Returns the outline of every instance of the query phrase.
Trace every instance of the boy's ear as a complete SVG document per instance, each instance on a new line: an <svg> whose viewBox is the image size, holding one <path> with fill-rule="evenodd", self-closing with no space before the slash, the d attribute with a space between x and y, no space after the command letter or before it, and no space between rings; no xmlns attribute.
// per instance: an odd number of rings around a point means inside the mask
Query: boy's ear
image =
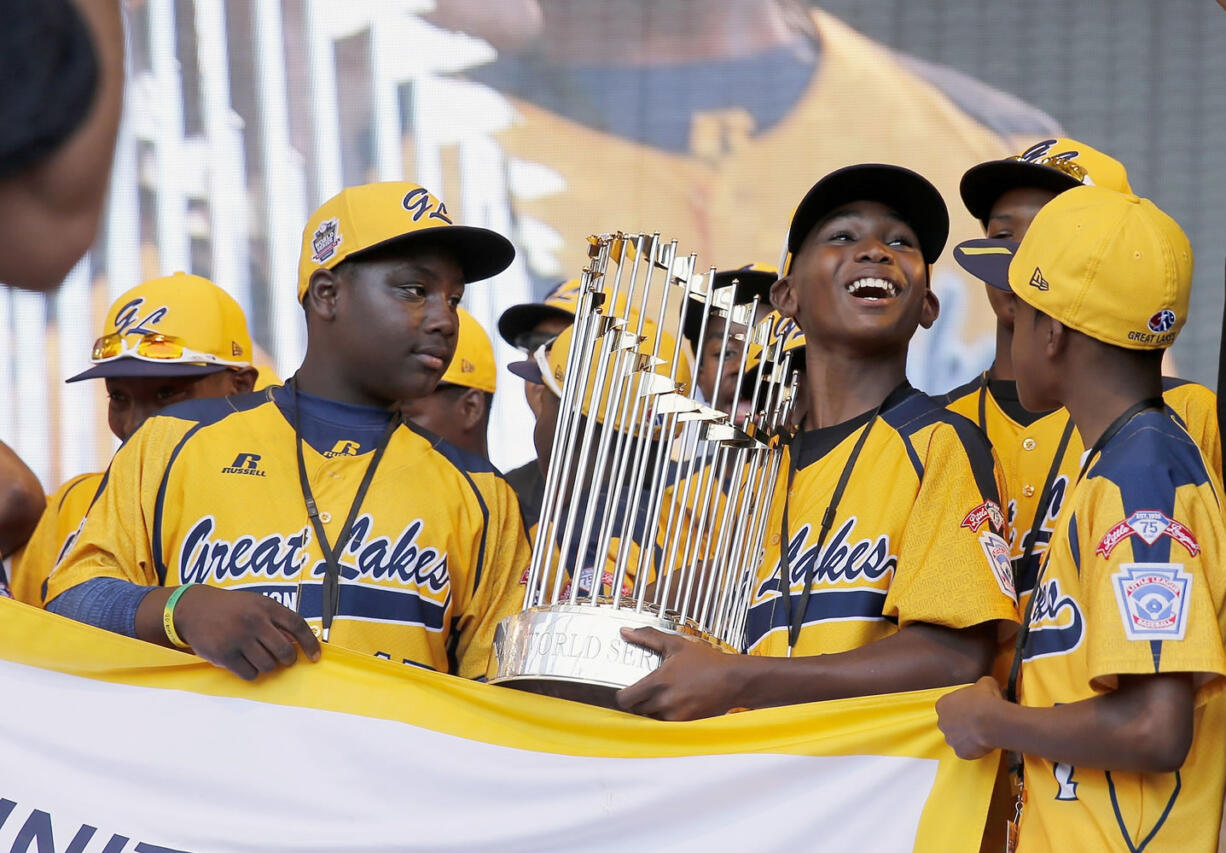
<svg viewBox="0 0 1226 853"><path fill-rule="evenodd" d="M770 301L772 306L784 316L794 319L798 307L790 275L782 278L773 283L770 289Z"/></svg>
<svg viewBox="0 0 1226 853"><path fill-rule="evenodd" d="M930 329L935 323L939 316L940 307L938 298L931 287L927 286L925 291L923 304L921 308L920 323L921 327L925 329Z"/></svg>
<svg viewBox="0 0 1226 853"><path fill-rule="evenodd" d="M1045 351L1049 358L1056 359L1060 358L1068 348L1070 337L1070 330L1062 324L1049 316L1043 315L1043 321L1048 326L1045 338Z"/></svg>
<svg viewBox="0 0 1226 853"><path fill-rule="evenodd" d="M465 431L470 431L477 428L484 420L486 413L486 401L485 392L475 388L468 388L460 395L458 409L462 426Z"/></svg>
<svg viewBox="0 0 1226 853"><path fill-rule="evenodd" d="M320 269L313 272L309 280L305 300L309 314L314 314L324 320L329 321L335 318L337 297L339 286L339 277L334 269Z"/></svg>

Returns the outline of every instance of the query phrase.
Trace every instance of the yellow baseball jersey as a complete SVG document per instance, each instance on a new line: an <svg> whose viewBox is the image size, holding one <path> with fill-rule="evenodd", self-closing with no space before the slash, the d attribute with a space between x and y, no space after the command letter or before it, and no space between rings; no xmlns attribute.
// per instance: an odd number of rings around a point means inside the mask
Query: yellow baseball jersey
<svg viewBox="0 0 1226 853"><path fill-rule="evenodd" d="M21 551L13 557L11 588L14 599L39 607L44 605L43 586L54 567L72 543L103 480L103 473L82 474L68 481L47 498L47 505L31 537Z"/></svg>
<svg viewBox="0 0 1226 853"><path fill-rule="evenodd" d="M1149 412L1136 416L1111 439L1067 497L1037 583L1021 671L1021 704L1041 708L1089 699L1113 690L1120 674L1195 673L1197 686L1195 739L1182 770L1169 774L1107 772L1059 764L1038 757L1025 756L1026 801L1020 831L1022 851L1214 851L1226 775L1226 736L1219 701L1207 702L1226 685L1223 634L1226 623L1226 526L1223 521L1221 488L1197 445L1167 413Z"/></svg>
<svg viewBox="0 0 1226 853"><path fill-rule="evenodd" d="M315 625L321 623L324 559L306 510L297 468L292 393L281 386L261 393L181 404L150 418L118 452L75 544L48 580L47 600L92 577L119 577L139 584L172 586L192 582L268 594ZM487 462L406 424L394 430L342 553L338 610L331 631L331 643L389 659L471 677L484 675L494 628L500 619L520 609L523 594L517 582L530 556L516 499L509 486ZM384 432L389 413L298 394L306 470L325 531L335 545L375 446Z"/></svg>
<svg viewBox="0 0 1226 853"><path fill-rule="evenodd" d="M1020 612L1024 612L1042 557L1048 546L1071 482L1076 478L1084 447L1080 435L1071 425L1065 408L1042 414L1027 413L1018 402L1014 382L992 382L985 386L982 376L948 393L942 398L951 410L978 423L994 448L1004 476L1009 499L1006 513L1009 524L1011 557L1014 561ZM1164 376L1164 398L1170 411L1204 452L1212 471L1221 471L1222 454L1214 392L1202 385ZM1064 430L1071 429L1069 440L1052 484L1051 496L1028 559L1022 564L1029 534L1040 509L1038 504Z"/></svg>
<svg viewBox="0 0 1226 853"><path fill-rule="evenodd" d="M768 523L765 557L750 608L746 643L751 654L787 655L789 615L802 620L795 656L836 653L867 645L915 622L962 628L996 620L1017 621L999 478L990 447L974 425L913 388L905 386L891 394L865 440L820 553L816 545L821 523L854 445L870 421L868 414L841 425L802 433L790 444ZM788 600L780 596L782 546L787 548ZM812 578L811 594L803 618L799 614L806 576ZM788 466L795 466L790 491L787 486Z"/></svg>

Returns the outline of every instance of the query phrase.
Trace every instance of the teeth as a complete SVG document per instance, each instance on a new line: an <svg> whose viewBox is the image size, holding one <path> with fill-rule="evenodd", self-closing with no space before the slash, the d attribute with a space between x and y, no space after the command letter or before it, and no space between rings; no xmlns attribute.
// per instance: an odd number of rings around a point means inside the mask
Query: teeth
<svg viewBox="0 0 1226 853"><path fill-rule="evenodd" d="M884 291L890 297L897 295L897 288L892 282L878 278L863 278L849 284L847 288L849 293L855 295L862 290L869 289ZM873 299L879 298L875 296L867 296L864 298Z"/></svg>

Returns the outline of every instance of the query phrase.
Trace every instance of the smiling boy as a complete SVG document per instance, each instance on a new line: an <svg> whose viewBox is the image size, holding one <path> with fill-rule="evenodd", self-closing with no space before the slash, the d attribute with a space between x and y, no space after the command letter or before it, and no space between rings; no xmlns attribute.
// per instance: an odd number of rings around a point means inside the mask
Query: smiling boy
<svg viewBox="0 0 1226 853"><path fill-rule="evenodd" d="M395 403L429 394L441 378L456 346L457 309L466 284L501 273L514 257L509 241L489 230L453 225L444 205L421 186L390 181L346 189L316 210L303 232L298 291L307 319L307 354L287 386L235 398L178 405L149 419L118 452L78 540L49 580L48 609L152 642L185 648L247 679L295 662L299 648L316 659L321 639L391 660L469 676L483 675L495 624L522 604L517 581L529 558L515 495L488 463L404 424Z"/></svg>
<svg viewBox="0 0 1226 853"><path fill-rule="evenodd" d="M930 285L930 268L942 251L948 232L948 213L938 192L923 177L900 167L868 164L837 170L816 183L796 209L787 238L792 263L772 289L773 304L804 331L807 410L803 430L790 445L768 525L767 544L748 618L747 655L731 655L647 628L626 633L627 638L662 653L664 660L658 670L618 694L622 708L665 719L686 719L720 714L737 707L751 708L956 684L989 671L1000 623L1017 620L996 471L987 442L968 420L948 412L905 381L907 346L919 326L931 327L940 307Z"/></svg>

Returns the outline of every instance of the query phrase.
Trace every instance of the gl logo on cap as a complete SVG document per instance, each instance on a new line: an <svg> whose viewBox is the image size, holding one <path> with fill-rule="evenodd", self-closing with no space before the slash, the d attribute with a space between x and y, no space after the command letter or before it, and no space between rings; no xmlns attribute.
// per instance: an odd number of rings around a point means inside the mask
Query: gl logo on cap
<svg viewBox="0 0 1226 853"><path fill-rule="evenodd" d="M1168 331L1175 325L1177 318L1175 312L1169 309L1162 309L1151 316L1148 321L1147 325L1150 331L1156 333L1160 333Z"/></svg>
<svg viewBox="0 0 1226 853"><path fill-rule="evenodd" d="M413 221L417 223L424 215L429 218L439 220L448 225L454 224L446 211L445 204L431 196L426 189L418 187L406 193L402 200L402 207L412 214ZM437 208L434 206L437 201Z"/></svg>

